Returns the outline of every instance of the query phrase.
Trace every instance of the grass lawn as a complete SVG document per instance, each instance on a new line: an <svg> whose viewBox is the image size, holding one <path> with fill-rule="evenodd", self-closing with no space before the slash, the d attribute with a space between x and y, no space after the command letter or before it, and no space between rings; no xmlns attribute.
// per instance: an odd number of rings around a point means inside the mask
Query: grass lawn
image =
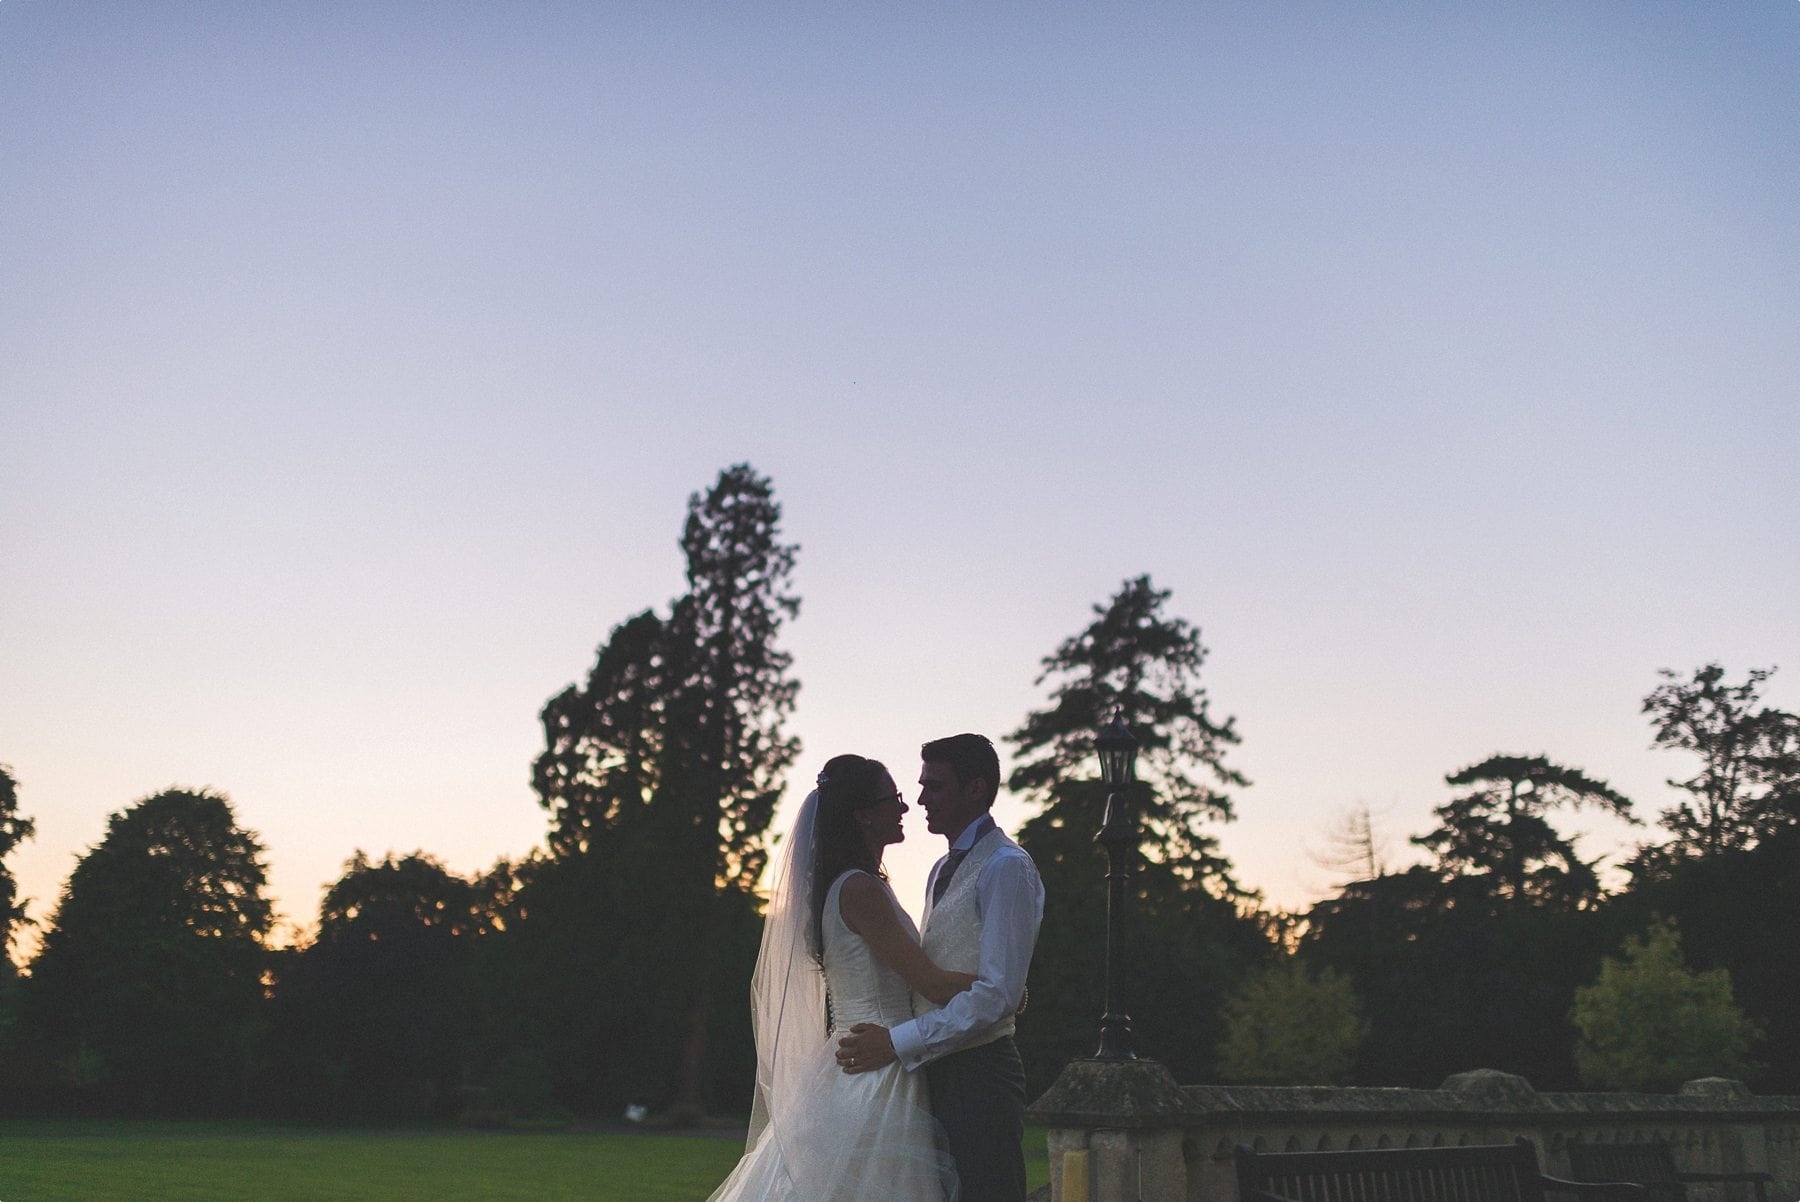
<svg viewBox="0 0 1800 1202"><path fill-rule="evenodd" d="M725 1177L743 1149L738 1138L635 1132L490 1133L455 1130L370 1131L261 1125L135 1122L44 1122L0 1121L0 1202L367 1202L540 1202L614 1200L637 1202L700 1202ZM1044 1132L1027 1131L1028 1174L1033 1188L1047 1180Z"/></svg>

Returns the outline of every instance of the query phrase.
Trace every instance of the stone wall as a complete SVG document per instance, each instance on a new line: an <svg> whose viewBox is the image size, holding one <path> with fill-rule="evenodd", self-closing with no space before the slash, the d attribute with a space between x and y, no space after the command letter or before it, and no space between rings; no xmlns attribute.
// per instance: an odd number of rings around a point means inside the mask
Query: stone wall
<svg viewBox="0 0 1800 1202"><path fill-rule="evenodd" d="M1236 1202L1231 1150L1240 1143L1262 1150L1318 1150L1507 1143L1522 1135L1533 1140L1546 1173L1567 1176L1569 1143L1668 1142L1683 1171L1768 1171L1775 1179L1769 1202L1791 1202L1800 1197L1800 1097L1755 1097L1739 1082L1712 1079L1690 1082L1677 1094L1539 1093L1520 1077L1486 1070L1457 1074L1435 1090L1305 1087L1180 1086L1155 1062L1076 1061L1031 1109L1033 1120L1048 1126L1053 1202L1084 1202L1081 1182L1062 1180L1064 1165L1086 1166L1088 1200L1099 1202ZM1749 1202L1749 1187L1690 1186L1691 1202Z"/></svg>

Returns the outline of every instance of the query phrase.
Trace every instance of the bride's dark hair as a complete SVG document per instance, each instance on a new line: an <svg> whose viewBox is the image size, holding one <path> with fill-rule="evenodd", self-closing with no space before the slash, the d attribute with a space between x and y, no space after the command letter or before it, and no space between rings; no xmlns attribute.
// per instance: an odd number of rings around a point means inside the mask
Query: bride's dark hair
<svg viewBox="0 0 1800 1202"><path fill-rule="evenodd" d="M886 879L878 851L871 850L856 815L884 799L883 788L889 775L884 765L877 761L849 753L829 759L817 780L818 801L815 822L812 909L808 943L814 959L822 962L822 916L827 893L837 877L850 868L861 869Z"/></svg>

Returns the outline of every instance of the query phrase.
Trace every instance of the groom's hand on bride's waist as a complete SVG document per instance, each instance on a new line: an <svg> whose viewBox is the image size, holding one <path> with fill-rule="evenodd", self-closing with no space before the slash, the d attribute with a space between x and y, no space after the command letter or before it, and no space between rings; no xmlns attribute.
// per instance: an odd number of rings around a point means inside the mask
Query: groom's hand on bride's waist
<svg viewBox="0 0 1800 1202"><path fill-rule="evenodd" d="M839 1040L836 1057L844 1072L851 1074L875 1071L897 1061L888 1028L877 1024L859 1023L850 1027L849 1033Z"/></svg>

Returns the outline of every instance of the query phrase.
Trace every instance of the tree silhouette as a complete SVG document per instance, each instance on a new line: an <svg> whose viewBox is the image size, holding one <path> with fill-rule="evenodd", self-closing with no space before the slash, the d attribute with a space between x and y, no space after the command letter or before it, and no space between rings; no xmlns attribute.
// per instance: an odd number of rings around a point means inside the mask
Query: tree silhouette
<svg viewBox="0 0 1800 1202"><path fill-rule="evenodd" d="M533 785L550 816L549 850L559 860L589 855L611 858L637 833L657 793L668 735L665 624L655 613L646 610L616 627L602 645L584 686L571 686L547 702L541 716L547 747L534 763Z"/></svg>
<svg viewBox="0 0 1800 1202"><path fill-rule="evenodd" d="M1144 839L1132 872L1130 911L1118 952L1138 1045L1190 1080L1210 1073L1220 1034L1218 1007L1244 969L1269 951L1262 927L1239 910L1248 901L1205 823L1229 820L1233 807L1225 790L1248 782L1224 762L1225 751L1239 741L1232 718L1214 719L1199 675L1207 653L1195 626L1162 612L1169 595L1143 576L1128 580L1106 605L1094 607L1095 620L1044 660L1038 684L1052 684L1049 705L1030 713L1007 739L1019 756L1007 784L1040 810L1022 826L1018 838L1037 863L1046 887L1046 911L1032 968L1030 1016L1020 1024L1019 1042L1030 1075L1043 1085L1071 1057L1091 1055L1101 1006L1106 906L1105 869L1093 841L1102 821L1106 792L1093 767L1093 736L1117 710L1138 738L1141 784L1131 794L1132 807Z"/></svg>
<svg viewBox="0 0 1800 1202"><path fill-rule="evenodd" d="M1541 755L1495 755L1445 776L1447 784L1468 790L1435 810L1442 826L1412 841L1437 853L1439 869L1447 876L1472 876L1488 883L1488 894L1513 902L1534 901L1566 907L1588 906L1599 900L1600 886L1592 865L1577 858L1573 844L1552 827L1545 814L1554 808L1592 806L1634 822L1629 801L1605 783L1576 769L1556 764Z"/></svg>
<svg viewBox="0 0 1800 1202"><path fill-rule="evenodd" d="M238 826L227 798L211 792L169 789L110 816L103 840L79 861L61 895L21 998L21 1028L42 1054L58 1059L71 1077L117 1103L168 1112L216 1112L242 1108L263 1018L265 939L272 923L261 844Z"/></svg>
<svg viewBox="0 0 1800 1202"><path fill-rule="evenodd" d="M491 891L485 882L464 880L421 852L372 862L359 851L323 896L316 938L283 964L277 994L277 1047L285 1063L282 1086L301 1108L338 1117L413 1119L456 1112L465 1071L479 1058L484 1015L473 972L478 940L495 930Z"/></svg>
<svg viewBox="0 0 1800 1202"><path fill-rule="evenodd" d="M1756 1054L1766 1067L1758 1086L1760 1093L1800 1093L1800 1010L1793 1002L1800 994L1800 959L1781 950L1800 945L1800 825L1778 829L1749 849L1674 860L1662 874L1634 876L1631 889L1608 903L1613 929L1608 942L1615 946L1627 931L1642 931L1662 916L1679 923L1686 955L1697 970L1723 968L1729 972L1735 999L1765 1033Z"/></svg>
<svg viewBox="0 0 1800 1202"><path fill-rule="evenodd" d="M1776 830L1800 824L1800 716L1760 705L1762 686L1775 669L1752 669L1742 683L1728 684L1722 665L1713 663L1695 671L1689 680L1663 669L1664 682L1645 697L1641 711L1650 716L1655 733L1653 747L1687 751L1700 759L1699 772L1687 779L1667 782L1687 797L1662 813L1658 823L1672 834L1672 840L1661 848L1643 848L1633 864L1634 870L1655 874L1666 871L1670 862L1750 848Z"/></svg>
<svg viewBox="0 0 1800 1202"><path fill-rule="evenodd" d="M1574 989L1589 977L1606 944L1601 911L1528 904L1495 903L1490 880L1460 877L1446 881L1434 868L1422 865L1349 884L1309 910L1300 935L1300 955L1310 966L1335 968L1352 979L1371 1026L1354 1074L1358 1084L1433 1087L1447 1075L1477 1065L1518 1073L1545 1088L1573 1088L1572 1031L1566 1022Z"/></svg>
<svg viewBox="0 0 1800 1202"><path fill-rule="evenodd" d="M675 1082L671 1112L692 1118L705 1107L708 1036L719 967L737 962L725 945L743 937L751 895L768 859L767 830L799 744L784 731L799 688L777 636L801 605L789 584L798 548L780 539L780 508L769 480L742 463L724 470L710 490L690 496L680 543L686 559L687 591L673 602L665 619L648 610L614 628L585 684L558 693L542 712L547 747L534 766L533 781L551 818L551 864L534 869L522 899L528 915L554 898L580 907L588 931L631 960L640 958L665 1026L672 1021L682 1032L670 1075ZM578 890L572 884L604 873L612 882L605 890ZM594 973L625 971L615 955L606 969L593 957L582 957Z"/></svg>
<svg viewBox="0 0 1800 1202"><path fill-rule="evenodd" d="M687 593L674 603L668 627L669 664L674 669L663 783L670 827L691 834L691 864L684 866L696 883L753 890L767 861L767 832L789 768L798 754L799 741L783 733L800 686L788 676L793 658L775 642L783 623L797 615L801 601L788 589L798 547L779 542L780 512L769 481L745 464L726 469L711 490L691 497L681 543L687 562Z"/></svg>
<svg viewBox="0 0 1800 1202"><path fill-rule="evenodd" d="M8 766L0 764L0 976L10 975L12 971L9 949L17 927L27 922L24 905L17 895L17 883L4 861L19 845L34 834L34 822L20 815L18 808L17 782Z"/></svg>
<svg viewBox="0 0 1800 1202"><path fill-rule="evenodd" d="M545 705L546 749L534 765L534 784L551 818L551 849L558 857L608 851L608 843L630 842L643 822L654 828L673 872L708 895L717 887L753 888L767 860L767 829L799 743L783 732L799 687L789 676L792 659L775 641L784 622L798 614L800 600L788 590L797 548L779 541L780 510L769 481L743 463L724 470L710 491L690 497L681 541L689 590L675 601L666 620L647 610L617 626L602 646L584 687L571 686Z"/></svg>
<svg viewBox="0 0 1800 1202"><path fill-rule="evenodd" d="M1372 807L1367 802L1358 802L1343 810L1334 824L1325 833L1327 845L1324 850L1309 853L1309 857L1319 866L1344 876L1338 887L1360 881L1373 880L1388 873L1388 857L1386 843Z"/></svg>
<svg viewBox="0 0 1800 1202"><path fill-rule="evenodd" d="M1043 660L1037 685L1052 684L1050 706L1032 712L1008 738L1018 759L1007 785L1044 811L1027 827L1039 835L1066 827L1088 838L1100 825L1106 795L1091 766L1094 734L1117 712L1138 739L1138 775L1142 783L1137 810L1144 854L1183 877L1210 880L1227 894L1240 892L1204 823L1230 821L1234 811L1226 789L1250 783L1223 761L1228 748L1240 742L1233 717L1215 721L1199 675L1207 654L1197 627L1162 612L1171 593L1154 588L1148 575L1128 580L1106 605L1093 607L1097 619Z"/></svg>

